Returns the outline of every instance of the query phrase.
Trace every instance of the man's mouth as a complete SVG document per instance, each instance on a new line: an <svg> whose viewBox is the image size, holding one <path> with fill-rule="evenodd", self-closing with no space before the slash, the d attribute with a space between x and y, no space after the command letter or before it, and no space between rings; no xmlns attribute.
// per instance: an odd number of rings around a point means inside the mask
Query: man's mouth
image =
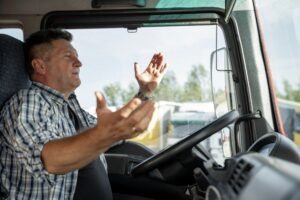
<svg viewBox="0 0 300 200"><path fill-rule="evenodd" d="M79 71L75 71L77 72L72 72L73 75L79 75Z"/></svg>

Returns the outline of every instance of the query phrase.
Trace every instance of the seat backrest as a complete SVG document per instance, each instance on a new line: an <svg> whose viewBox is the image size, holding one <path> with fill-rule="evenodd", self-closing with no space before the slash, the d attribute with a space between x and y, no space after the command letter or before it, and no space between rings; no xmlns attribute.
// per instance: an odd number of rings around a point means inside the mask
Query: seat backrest
<svg viewBox="0 0 300 200"><path fill-rule="evenodd" d="M0 110L4 103L15 93L19 90L25 88L29 87L30 83L30 80L25 68L24 47L23 42L20 41L8 35L0 34Z"/></svg>

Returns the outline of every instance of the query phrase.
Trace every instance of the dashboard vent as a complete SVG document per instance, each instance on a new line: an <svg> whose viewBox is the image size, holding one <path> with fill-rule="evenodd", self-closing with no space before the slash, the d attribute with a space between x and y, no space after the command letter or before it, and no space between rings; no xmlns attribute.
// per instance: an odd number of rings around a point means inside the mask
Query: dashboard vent
<svg viewBox="0 0 300 200"><path fill-rule="evenodd" d="M243 188L247 182L249 178L249 174L251 170L253 167L251 164L246 162L246 161L242 159L240 160L239 160L234 169L228 181L229 186L231 187L234 193L238 195Z"/></svg>

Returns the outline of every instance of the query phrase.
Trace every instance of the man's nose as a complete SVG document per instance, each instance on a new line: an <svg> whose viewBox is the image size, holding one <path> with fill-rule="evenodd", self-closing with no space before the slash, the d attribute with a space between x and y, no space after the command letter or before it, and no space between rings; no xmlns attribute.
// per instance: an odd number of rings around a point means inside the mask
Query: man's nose
<svg viewBox="0 0 300 200"><path fill-rule="evenodd" d="M75 59L74 63L76 67L81 67L82 65L82 64L78 57L75 57Z"/></svg>

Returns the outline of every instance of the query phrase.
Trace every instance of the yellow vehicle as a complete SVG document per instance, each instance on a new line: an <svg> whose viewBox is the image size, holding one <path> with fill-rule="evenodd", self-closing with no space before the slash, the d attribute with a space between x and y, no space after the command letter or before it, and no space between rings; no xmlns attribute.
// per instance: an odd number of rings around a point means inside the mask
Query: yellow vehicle
<svg viewBox="0 0 300 200"><path fill-rule="evenodd" d="M293 140L295 144L297 144L300 148L300 104L299 102L284 100L285 99L280 99L278 100L283 124L285 130L285 134L292 140Z"/></svg>
<svg viewBox="0 0 300 200"><path fill-rule="evenodd" d="M190 102L180 103L163 101L157 102L157 109L153 116L153 117L147 130L138 136L130 140L132 141L144 144L153 150L159 150L164 148L177 142L184 137L200 129L210 122L214 120L213 107L213 102L200 102L194 103Z"/></svg>
<svg viewBox="0 0 300 200"><path fill-rule="evenodd" d="M162 149L167 146L171 143L173 143L169 141L172 140L169 136L170 134L173 130L171 124L172 115L173 115L180 105L180 103L164 101L161 101L157 102L157 109L153 115L152 119L148 128L148 129L138 136L130 140L132 141L144 144L150 148L155 151Z"/></svg>
<svg viewBox="0 0 300 200"><path fill-rule="evenodd" d="M158 111L156 111L149 125L148 129L136 137L130 140L132 141L140 143L145 145L154 150L156 150L160 149L161 140L163 139L164 132L162 132L163 130L163 125L161 124L162 120L160 118L158 114Z"/></svg>

